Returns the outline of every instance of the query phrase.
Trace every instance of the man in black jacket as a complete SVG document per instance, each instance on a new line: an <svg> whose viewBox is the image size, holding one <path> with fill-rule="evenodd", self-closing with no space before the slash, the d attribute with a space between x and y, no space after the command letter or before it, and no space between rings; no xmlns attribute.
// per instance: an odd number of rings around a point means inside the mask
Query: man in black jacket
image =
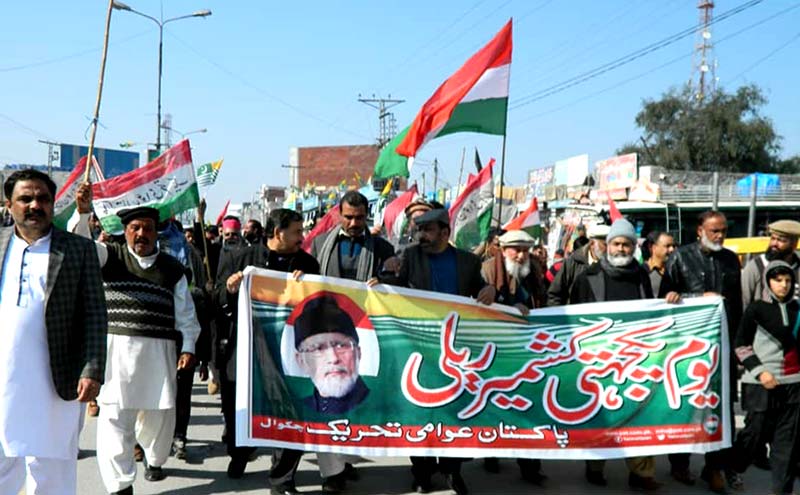
<svg viewBox="0 0 800 495"><path fill-rule="evenodd" d="M247 265L285 272L294 273L296 277L303 273L319 274L319 265L314 258L301 249L303 238L302 216L293 210L277 209L271 212L267 224L266 231L268 236L267 245L254 245L241 249L231 261L221 265L214 295L218 306L227 314L235 329L238 293L243 277L242 272ZM220 367L222 386L222 399L227 433L226 442L231 460L228 467L228 477L240 478L252 453L255 449L251 447L236 447L235 442L235 423L236 331L231 331L225 345ZM303 452L287 449L273 449L273 463L270 473L271 495L296 493L293 478Z"/></svg>
<svg viewBox="0 0 800 495"><path fill-rule="evenodd" d="M575 304L598 302L650 299L654 297L648 273L632 256L637 242L637 234L632 224L624 219L617 219L610 228L607 238L607 253L601 259L578 275L572 288L570 296L570 303ZM629 487L650 491L658 489L661 485L654 479L655 463L653 456L639 456L625 459L629 472ZM605 486L607 483L603 474L604 460L594 460L586 462L586 477L589 482L595 485ZM671 303L679 302L680 296L675 293L669 293L666 300Z"/></svg>
<svg viewBox="0 0 800 495"><path fill-rule="evenodd" d="M602 224L594 224L588 228L589 243L572 253L564 262L562 267L556 274L548 289L547 298L547 306L559 306L566 305L569 301L569 296L576 277L589 266L597 262L606 254L606 237L609 231L609 226Z"/></svg>
<svg viewBox="0 0 800 495"><path fill-rule="evenodd" d="M441 209L434 209L415 219L418 230L418 244L410 246L405 250L401 268L395 284L405 287L476 298L480 302L488 305L494 302L496 292L494 287L485 283L481 275L481 262L479 257L469 252L456 248L449 244L450 226L447 210ZM432 490L431 477L437 469L444 474L451 489L459 495L464 495L469 491L460 473L462 459L440 457L438 463L434 457L412 457L413 490L422 493Z"/></svg>
<svg viewBox="0 0 800 495"><path fill-rule="evenodd" d="M737 255L722 246L727 234L727 221L725 215L717 211L706 211L698 217L697 231L698 241L679 248L668 261L666 271L674 290L686 296L720 295L724 298L730 348L733 349L733 337L739 325L742 314L741 268ZM702 478L707 481L711 490L718 493L725 492L725 480L723 470L727 476L727 482L733 488L740 489L744 486L741 478L735 471L728 469L730 448L705 454L705 466L702 472ZM689 454L671 454L669 458L673 477L687 484L693 480L689 470ZM729 377L731 394L736 401L736 376L732 372ZM729 354L730 370L736 370L736 360L733 350ZM732 402L729 406L731 422L734 418ZM731 431L735 431L733 423Z"/></svg>

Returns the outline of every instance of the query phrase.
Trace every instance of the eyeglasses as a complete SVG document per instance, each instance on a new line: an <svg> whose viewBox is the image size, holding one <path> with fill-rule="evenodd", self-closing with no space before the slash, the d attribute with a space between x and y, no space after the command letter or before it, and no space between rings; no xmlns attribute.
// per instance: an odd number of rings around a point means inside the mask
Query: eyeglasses
<svg viewBox="0 0 800 495"><path fill-rule="evenodd" d="M324 342L311 346L299 349L298 352L305 354L310 354L316 356L323 356L329 349L333 349L334 353L339 354L347 354L353 352L356 346L355 342L351 340L345 341L336 341Z"/></svg>

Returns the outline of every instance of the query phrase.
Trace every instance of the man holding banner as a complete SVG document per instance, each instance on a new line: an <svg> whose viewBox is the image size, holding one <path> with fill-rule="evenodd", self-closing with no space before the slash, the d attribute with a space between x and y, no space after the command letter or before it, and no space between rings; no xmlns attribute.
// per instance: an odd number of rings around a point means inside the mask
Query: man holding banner
<svg viewBox="0 0 800 495"><path fill-rule="evenodd" d="M439 208L431 210L414 219L418 230L418 244L410 246L405 252L396 285L436 292L473 297L482 303L488 305L494 302L496 291L494 287L485 283L481 276L481 259L469 252L456 248L449 244L450 232L450 221L447 210ZM438 464L435 457L411 457L413 482L412 489L420 493L425 493L432 490L431 478L437 469L445 475L449 487L459 495L466 495L469 491L460 473L462 458L439 457Z"/></svg>
<svg viewBox="0 0 800 495"><path fill-rule="evenodd" d="M606 301L619 301L649 299L654 297L647 272L632 256L637 240L637 235L634 227L630 222L623 218L615 221L609 230L606 240L607 252L597 263L591 265L576 278L570 296L571 303L576 304ZM655 471L655 461L653 456L626 457L626 463L630 471L628 482L630 487L650 491L658 489L661 485L654 479ZM586 478L592 484L602 486L608 485L603 473L605 460L587 461ZM678 293L670 293L666 298L667 302L674 303L680 300Z"/></svg>

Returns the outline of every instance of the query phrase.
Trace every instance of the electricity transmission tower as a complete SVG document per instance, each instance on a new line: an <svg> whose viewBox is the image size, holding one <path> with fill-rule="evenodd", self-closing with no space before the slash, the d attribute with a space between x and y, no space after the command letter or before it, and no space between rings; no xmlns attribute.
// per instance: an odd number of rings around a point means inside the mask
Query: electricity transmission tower
<svg viewBox="0 0 800 495"><path fill-rule="evenodd" d="M390 94L388 98L376 98L373 93L372 98L363 98L359 95L358 101L363 103L378 110L379 126L379 134L377 139L378 147L383 148L397 133L397 129L396 120L394 114L388 111L391 108L405 101L405 100L392 99Z"/></svg>

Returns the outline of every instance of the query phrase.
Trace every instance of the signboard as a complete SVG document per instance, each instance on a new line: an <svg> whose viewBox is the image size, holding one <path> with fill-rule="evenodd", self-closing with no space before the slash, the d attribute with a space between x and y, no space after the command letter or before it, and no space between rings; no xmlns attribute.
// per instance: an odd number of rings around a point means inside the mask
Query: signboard
<svg viewBox="0 0 800 495"><path fill-rule="evenodd" d="M717 450L731 445L728 340L721 297L688 299L676 306L657 300L586 304L533 310L525 317L509 306L485 306L468 298L383 285L369 288L362 282L308 275L298 282L290 274L248 267L239 293L236 398L236 445L269 446L309 451L365 455L597 459Z"/></svg>
<svg viewBox="0 0 800 495"><path fill-rule="evenodd" d="M139 168L140 158L138 152L100 148L94 148L94 154L106 180ZM84 146L65 144L60 144L60 166L62 170L72 170L81 158L88 154L88 147Z"/></svg>
<svg viewBox="0 0 800 495"><path fill-rule="evenodd" d="M535 198L545 199L545 188L553 183L554 177L554 165L544 167L530 170L528 174L528 198Z"/></svg>
<svg viewBox="0 0 800 495"><path fill-rule="evenodd" d="M608 191L624 189L633 187L637 179L637 153L628 154L617 156L596 162L595 166L595 170L598 180L598 189L602 191Z"/></svg>
<svg viewBox="0 0 800 495"><path fill-rule="evenodd" d="M589 158L588 154L583 154L555 162L554 169L554 185L559 186L577 186L583 184L589 172Z"/></svg>

